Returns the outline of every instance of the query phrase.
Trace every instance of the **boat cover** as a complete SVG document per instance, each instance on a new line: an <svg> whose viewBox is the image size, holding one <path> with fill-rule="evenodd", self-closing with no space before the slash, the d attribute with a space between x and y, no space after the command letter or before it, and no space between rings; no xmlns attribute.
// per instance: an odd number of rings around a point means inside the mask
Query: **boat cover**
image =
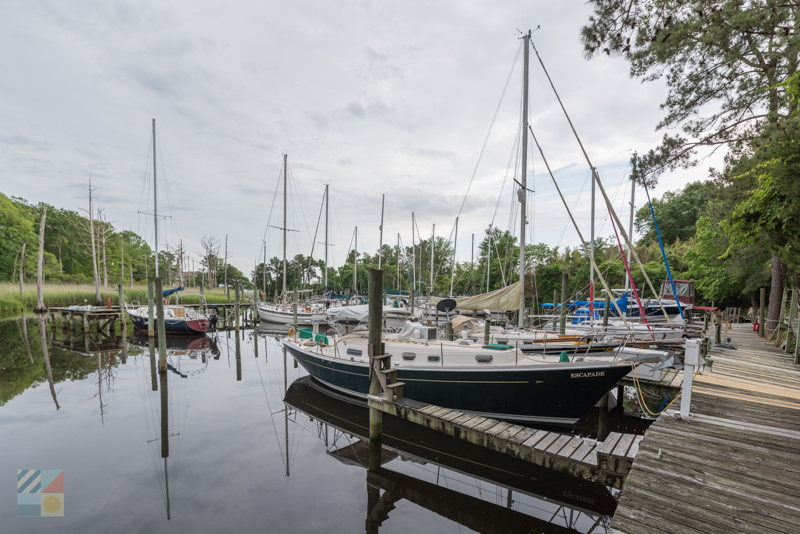
<svg viewBox="0 0 800 534"><path fill-rule="evenodd" d="M349 317L352 322L364 322L368 320L369 309L369 305L354 305L352 306L333 307L326 310L326 315L330 318L337 320L341 320ZM385 306L381 309L383 314L392 314L397 315L400 309L389 306Z"/></svg>
<svg viewBox="0 0 800 534"><path fill-rule="evenodd" d="M522 287L521 281L518 281L508 286L488 293L468 297L456 298L457 308L461 310L470 310L474 309L489 310L518 310L520 306L520 302ZM435 305L444 297L430 297L430 304Z"/></svg>

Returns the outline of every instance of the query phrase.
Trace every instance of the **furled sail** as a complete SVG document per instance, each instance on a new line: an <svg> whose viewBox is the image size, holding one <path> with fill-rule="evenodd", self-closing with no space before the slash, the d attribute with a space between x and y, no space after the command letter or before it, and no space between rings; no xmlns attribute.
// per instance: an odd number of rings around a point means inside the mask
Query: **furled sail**
<svg viewBox="0 0 800 534"><path fill-rule="evenodd" d="M522 287L522 283L518 281L508 286L488 293L473 296L453 299L457 304L457 308L463 310L481 309L496 310L519 310ZM435 305L444 298L440 297L431 297L430 302Z"/></svg>

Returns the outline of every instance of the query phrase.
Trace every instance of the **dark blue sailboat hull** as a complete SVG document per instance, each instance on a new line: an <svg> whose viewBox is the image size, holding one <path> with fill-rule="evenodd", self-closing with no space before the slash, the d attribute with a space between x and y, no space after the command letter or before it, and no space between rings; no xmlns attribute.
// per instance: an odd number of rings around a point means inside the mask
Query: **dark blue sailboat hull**
<svg viewBox="0 0 800 534"><path fill-rule="evenodd" d="M630 365L616 362L594 362L587 363L548 364L477 368L428 367L424 368L398 368L397 379L405 383L404 396L421 402L504 420L558 424L572 424L589 411L603 395L615 386L631 369ZM286 349L311 376L331 387L364 398L369 390L369 369L366 363L332 358L306 351L284 341Z"/></svg>

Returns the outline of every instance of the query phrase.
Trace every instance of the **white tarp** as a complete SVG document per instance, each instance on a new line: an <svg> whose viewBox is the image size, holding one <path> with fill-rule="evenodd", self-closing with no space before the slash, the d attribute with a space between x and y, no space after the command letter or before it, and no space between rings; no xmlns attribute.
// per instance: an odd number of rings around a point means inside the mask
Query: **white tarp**
<svg viewBox="0 0 800 534"><path fill-rule="evenodd" d="M518 281L508 286L488 293L473 296L453 299L456 301L458 309L465 310L480 309L485 310L518 310L520 306L520 302L522 287L521 281ZM444 298L441 297L431 297L430 303L435 305Z"/></svg>
<svg viewBox="0 0 800 534"><path fill-rule="evenodd" d="M349 317L351 323L362 322L367 322L369 313L369 304L365 305L359 305L336 307L329 308L326 312L328 318L334 321L342 321ZM382 315L407 315L407 311L389 306L384 306L382 309Z"/></svg>

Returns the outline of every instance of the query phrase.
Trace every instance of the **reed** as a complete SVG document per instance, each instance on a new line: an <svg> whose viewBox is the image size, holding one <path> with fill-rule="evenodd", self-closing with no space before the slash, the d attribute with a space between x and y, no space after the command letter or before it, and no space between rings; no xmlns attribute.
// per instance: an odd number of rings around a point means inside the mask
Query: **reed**
<svg viewBox="0 0 800 534"><path fill-rule="evenodd" d="M43 289L44 304L48 307L62 307L94 302L95 293L93 284L46 284ZM24 299L20 296L18 283L0 282L0 311L14 311L23 309L31 310L37 305L37 296L35 287L31 286L26 288ZM137 285L132 288L126 285L124 289L126 302L138 301L142 303L147 303L147 285ZM206 299L209 304L220 303L226 303L227 299L222 289L208 289L205 293ZM115 285L107 291L101 290L102 300L106 302L107 297L111 297L112 304L116 305L118 299L117 286ZM199 297L194 295L188 295L181 299L182 303L190 304L199 302Z"/></svg>

